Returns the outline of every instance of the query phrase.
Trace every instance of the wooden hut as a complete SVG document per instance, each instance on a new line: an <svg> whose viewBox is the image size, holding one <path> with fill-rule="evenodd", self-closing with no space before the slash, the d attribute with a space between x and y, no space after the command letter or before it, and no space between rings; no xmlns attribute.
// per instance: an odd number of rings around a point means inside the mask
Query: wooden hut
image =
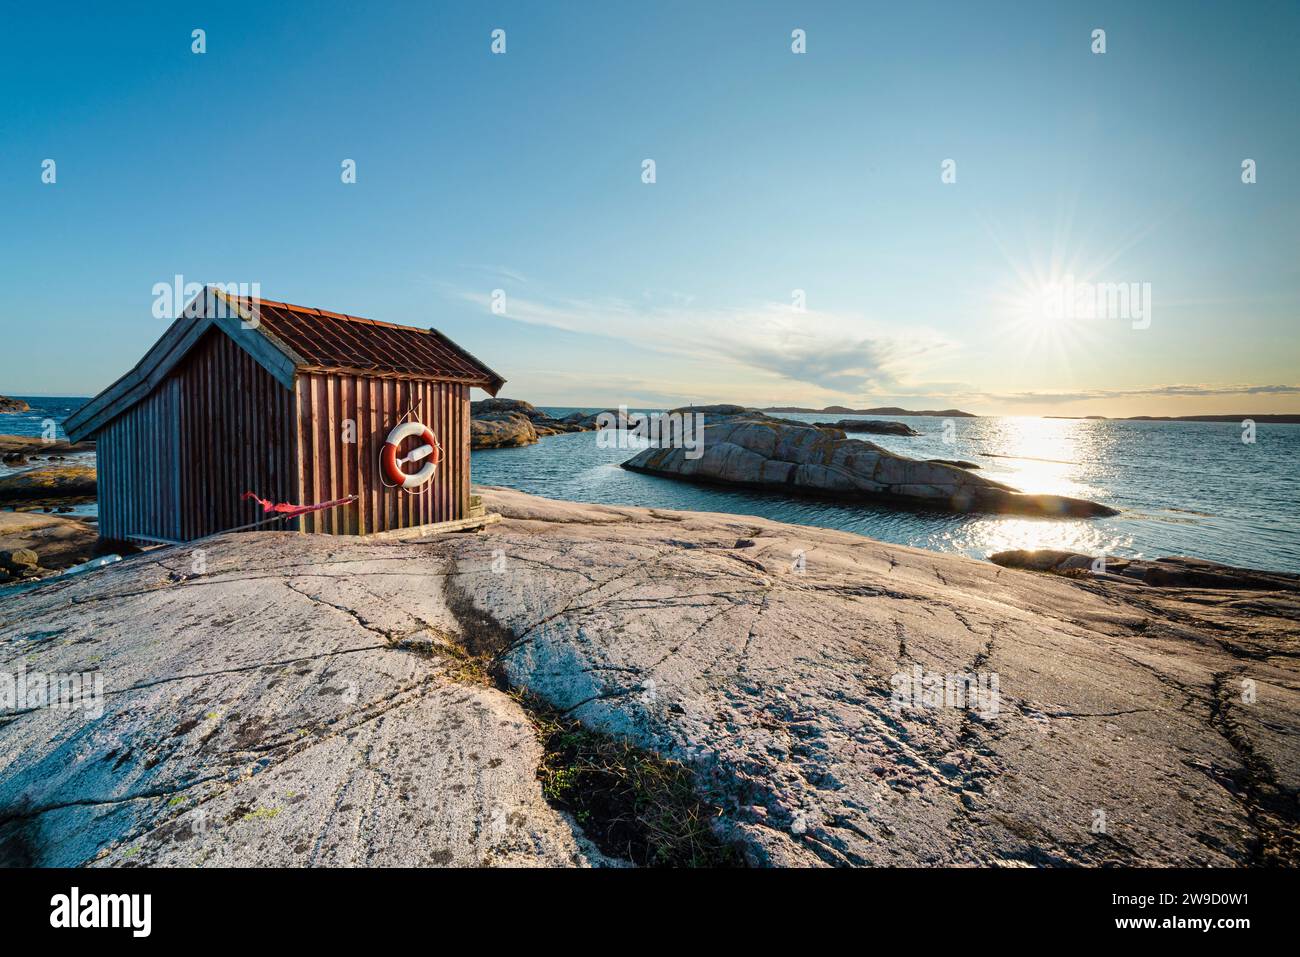
<svg viewBox="0 0 1300 957"><path fill-rule="evenodd" d="M241 498L247 490L276 503L308 505L356 496L355 502L294 518L287 525L310 533L365 534L466 519L470 501L470 389L476 386L495 396L505 380L437 331L398 325L260 299L236 298L207 286L132 370L73 414L63 426L73 441L93 436L97 444L99 523L101 538L137 542L184 542L258 521L264 515L257 503ZM407 425L390 446L394 428Z"/></svg>

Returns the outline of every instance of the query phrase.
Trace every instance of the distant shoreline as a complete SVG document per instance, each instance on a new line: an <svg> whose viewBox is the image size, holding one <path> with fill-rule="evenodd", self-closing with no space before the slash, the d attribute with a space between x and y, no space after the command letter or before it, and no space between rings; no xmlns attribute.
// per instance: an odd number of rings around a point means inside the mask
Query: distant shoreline
<svg viewBox="0 0 1300 957"><path fill-rule="evenodd" d="M918 411L908 410L897 407L882 407L863 409L854 409L841 406L832 406L820 409L797 407L764 407L756 410L762 412L847 415L895 415L952 418L981 417L976 414L954 409L944 410L924 410Z"/></svg>
<svg viewBox="0 0 1300 957"><path fill-rule="evenodd" d="M1122 417L1097 415L1043 415L1038 418L1055 420L1184 422L1228 422L1239 423L1245 420L1268 424L1300 424L1300 414L1274 413L1242 414L1203 414L1172 416L1140 415ZM962 418L1005 418L1005 415L982 415L954 409L944 410L908 410L896 407L881 407L866 409L853 409L841 406L832 406L821 409L785 406L781 407L763 407L757 411L784 413L854 415L879 415Z"/></svg>

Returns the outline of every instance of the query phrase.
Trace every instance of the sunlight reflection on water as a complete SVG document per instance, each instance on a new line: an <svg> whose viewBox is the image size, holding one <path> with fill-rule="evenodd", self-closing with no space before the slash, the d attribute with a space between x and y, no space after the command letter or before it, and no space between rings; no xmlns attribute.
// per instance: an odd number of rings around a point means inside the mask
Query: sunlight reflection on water
<svg viewBox="0 0 1300 957"><path fill-rule="evenodd" d="M1300 425L1260 426L1257 445L1242 445L1239 424L1046 419L1014 417L955 419L946 443L942 418L896 416L922 434L914 437L862 436L892 451L915 458L967 459L981 465L979 474L1026 492L1062 494L1102 502L1123 510L1114 518L1063 521L906 510L874 504L846 504L697 485L632 473L617 467L636 450L600 449L592 432L547 437L534 447L473 452L473 476L475 483L507 485L537 494L580 501L752 514L781 521L853 531L882 540L984 558L997 550L1047 548L1130 557L1182 554L1255 567L1300 571L1300 499L1294 479L1300 464ZM818 421L839 416L789 415L793 420Z"/></svg>
<svg viewBox="0 0 1300 957"><path fill-rule="evenodd" d="M1116 518L1062 521L905 510L877 504L845 504L696 485L632 473L618 467L646 443L633 439L633 448L600 448L593 432L556 435L528 448L479 451L471 455L474 482L510 486L535 494L577 501L737 513L860 533L880 540L980 557L1011 548L1053 548L1130 557L1180 554L1260 568L1300 572L1300 425L1259 425L1256 444L1242 444L1239 422L1209 423L1047 419L1020 417L939 418L890 416L917 429L917 437L863 436L893 452L915 458L965 459L979 464L981 475L1025 491L1068 495L1098 501L1123 510ZM47 418L60 422L85 399L25 397L32 405L31 413L6 416L6 432L38 436ZM827 413L786 416L809 422L841 417ZM575 409L547 409L561 416ZM94 514L93 504L76 511Z"/></svg>

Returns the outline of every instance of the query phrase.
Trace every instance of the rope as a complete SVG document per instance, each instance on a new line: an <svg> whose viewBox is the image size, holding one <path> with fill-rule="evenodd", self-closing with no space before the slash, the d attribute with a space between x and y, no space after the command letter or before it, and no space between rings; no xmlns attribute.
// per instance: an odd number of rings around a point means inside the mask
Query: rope
<svg viewBox="0 0 1300 957"><path fill-rule="evenodd" d="M240 500L252 499L261 504L264 513L272 513L271 517L247 524L228 529L223 529L197 539L178 543L178 545L192 545L227 533L247 530L281 520L290 519L308 513L336 507L357 501L358 495L351 495L345 498L323 503L304 506L292 505L288 503L274 503L260 498L251 492L244 492Z"/></svg>
<svg viewBox="0 0 1300 957"><path fill-rule="evenodd" d="M241 496L242 500L252 499L261 505L264 513L276 513L287 518L293 518L301 515L350 503L357 500L357 495L351 495L340 499L309 505L295 505L288 503L273 503L269 500L258 497L255 493L246 491Z"/></svg>

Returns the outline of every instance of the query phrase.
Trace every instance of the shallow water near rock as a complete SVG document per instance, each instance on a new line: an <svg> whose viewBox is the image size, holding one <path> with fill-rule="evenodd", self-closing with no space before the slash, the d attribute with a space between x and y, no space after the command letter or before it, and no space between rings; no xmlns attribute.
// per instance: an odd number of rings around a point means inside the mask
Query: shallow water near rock
<svg viewBox="0 0 1300 957"><path fill-rule="evenodd" d="M868 505L850 505L698 485L628 472L618 467L645 445L603 449L592 432L547 437L533 447L473 452L473 478L476 483L507 486L534 494L577 501L750 514L780 521L852 531L885 541L982 558L1003 550L1046 548L1144 558L1181 554L1242 566L1300 572L1300 426L1260 424L1253 444L1243 444L1238 423L1150 422L991 417L946 420L932 417L897 416L921 434L914 437L871 435L868 439L894 452L918 458L964 459L980 465L980 475L1028 492L1057 494L1092 500L1119 508L1122 514L1112 518L1061 521L989 515L960 515ZM825 413L779 415L807 423L826 419ZM546 411L558 416L576 410L554 406ZM945 422L952 422L952 442L945 442Z"/></svg>
<svg viewBox="0 0 1300 957"><path fill-rule="evenodd" d="M30 407L27 412L0 414L0 434L39 438L45 436L45 422L52 420L56 425L56 439L66 441L67 437L62 428L62 422L89 399L78 397L66 397L12 396L27 401ZM50 461L45 457L31 458L25 463L0 463L0 478L20 472L53 465L95 465L94 452L69 453L57 461ZM68 515L93 516L97 514L97 506L91 503L66 506Z"/></svg>

